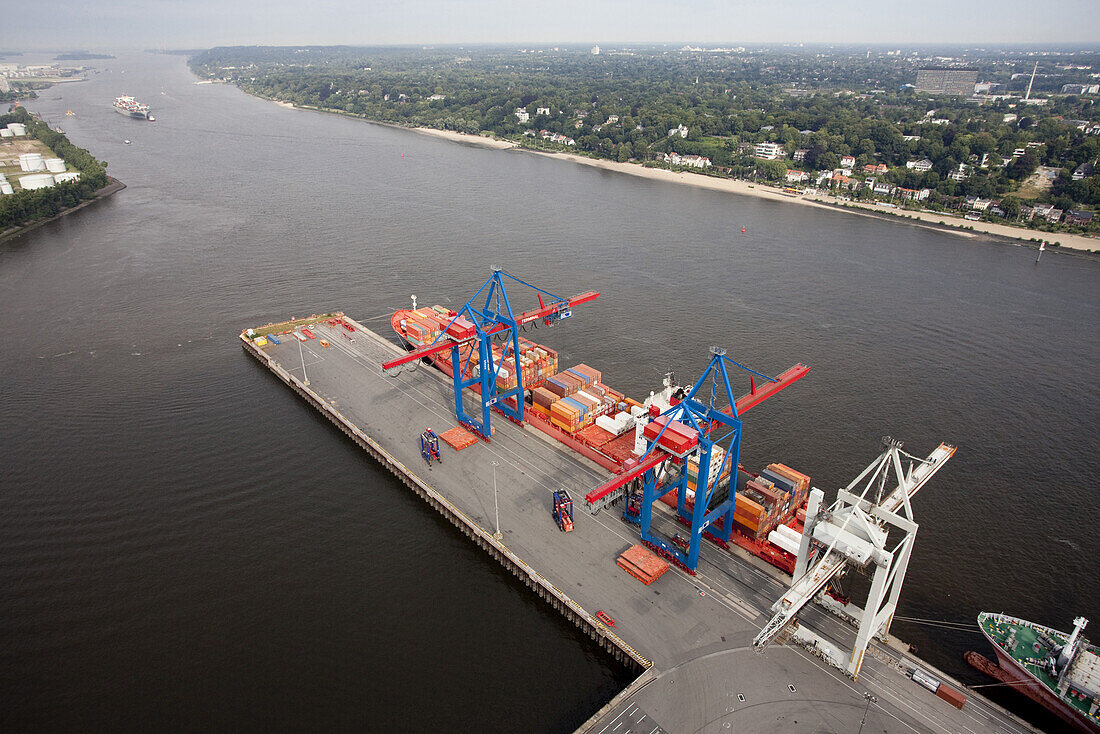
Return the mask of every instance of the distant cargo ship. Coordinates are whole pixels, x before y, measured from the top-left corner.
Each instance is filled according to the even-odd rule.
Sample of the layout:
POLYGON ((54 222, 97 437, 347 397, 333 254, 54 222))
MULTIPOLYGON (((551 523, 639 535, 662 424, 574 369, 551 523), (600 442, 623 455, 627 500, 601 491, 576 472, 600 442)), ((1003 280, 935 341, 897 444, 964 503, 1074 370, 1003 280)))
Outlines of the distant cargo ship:
POLYGON ((983 612, 978 617, 978 624, 985 637, 994 647, 1001 671, 1024 692, 1081 732, 1100 733, 1100 650, 1080 634, 1089 621, 1081 617, 1076 618, 1073 632, 1069 634, 1007 615, 983 612))
MULTIPOLYGON (((604 384, 602 372, 584 364, 559 370, 559 355, 554 349, 519 337, 519 355, 505 355, 501 344, 492 344, 493 360, 498 368, 496 382, 499 392, 517 387, 517 373, 525 389, 525 422, 613 473, 619 473, 644 450, 644 440, 636 434, 640 416, 649 415, 652 408, 663 412, 683 398, 685 392, 666 377, 662 389, 641 403, 604 384)), ((739 466, 736 475, 736 508, 731 543, 788 573, 792 573, 805 519, 805 505, 811 478, 782 464, 772 464, 756 475, 739 466)), ((397 310, 391 317, 391 327, 410 350, 431 344, 457 315, 454 311, 438 305, 426 308, 397 310)), ((467 342, 458 348, 464 379, 475 377, 479 370, 477 349, 467 342)), ((734 476, 727 465, 719 476, 722 461, 712 463, 709 481, 720 495, 727 492, 734 476)), ((688 475, 686 503, 690 511, 699 477, 697 460, 685 462, 688 475)), ((450 378, 454 376, 450 350, 445 350, 425 358, 450 378)), ((675 510, 677 503, 673 492, 660 499, 675 510)), ((730 545, 714 539, 723 547, 730 545)))
POLYGON ((131 117, 151 121, 156 120, 150 113, 150 109, 149 105, 138 102, 134 97, 124 95, 116 98, 114 105, 115 109, 121 114, 131 117))

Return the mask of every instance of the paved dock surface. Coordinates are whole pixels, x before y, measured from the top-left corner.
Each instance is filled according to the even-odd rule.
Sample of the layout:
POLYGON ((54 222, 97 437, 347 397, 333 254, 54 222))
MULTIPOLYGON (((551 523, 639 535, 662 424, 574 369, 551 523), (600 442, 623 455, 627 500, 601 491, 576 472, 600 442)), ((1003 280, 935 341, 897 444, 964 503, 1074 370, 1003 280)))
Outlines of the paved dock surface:
MULTIPOLYGON (((456 424, 450 379, 423 364, 394 376, 382 374, 381 363, 401 352, 394 344, 367 330, 348 332, 319 323, 313 331, 321 338, 302 343, 288 335, 262 349, 281 366, 387 451, 489 534, 495 533, 494 477, 503 546, 546 577, 554 586, 592 614, 601 609, 616 621, 614 633, 653 663, 654 677, 604 711, 588 730, 607 734, 703 731, 800 732, 857 732, 865 717, 864 732, 1031 732, 1036 730, 972 693, 964 709, 959 711, 908 679, 898 668, 899 652, 877 643, 870 649, 857 683, 799 647, 773 645, 763 654, 755 653, 750 642, 771 614, 767 610, 785 589, 776 579, 716 546, 704 542, 697 577, 672 569, 648 588, 616 566, 615 557, 639 540, 637 528, 622 521, 614 510, 592 516, 577 506, 573 533, 561 534, 551 516, 551 492, 563 486, 578 499, 610 474, 538 432, 495 416, 493 442, 480 442, 459 452, 441 444, 443 463, 429 468, 419 454, 418 436, 428 426, 440 433, 456 424)), ((856 630, 820 609, 811 606, 799 620, 843 649, 851 649, 856 630)), ((656 522, 669 535, 680 527, 666 512, 656 522)))

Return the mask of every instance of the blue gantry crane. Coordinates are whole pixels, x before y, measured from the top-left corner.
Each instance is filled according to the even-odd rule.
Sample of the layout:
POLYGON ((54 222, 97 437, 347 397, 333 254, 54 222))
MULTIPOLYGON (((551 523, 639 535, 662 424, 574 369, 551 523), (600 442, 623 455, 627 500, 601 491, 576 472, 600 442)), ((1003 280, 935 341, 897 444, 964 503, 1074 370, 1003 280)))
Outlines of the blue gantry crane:
POLYGON ((485 439, 491 438, 491 410, 495 408, 506 416, 521 423, 524 416, 524 387, 519 366, 519 331, 528 324, 541 322, 549 326, 570 317, 574 306, 593 300, 599 296, 599 292, 591 291, 569 298, 557 296, 494 267, 490 277, 467 303, 462 306, 432 343, 383 364, 383 371, 450 349, 454 384, 455 409, 458 420, 474 429, 485 439), (505 278, 536 291, 540 308, 515 315, 505 285, 505 278), (514 358, 517 366, 516 387, 498 393, 497 382, 502 362, 509 357, 514 358), (462 390, 472 386, 480 395, 480 419, 467 414, 462 390), (478 358, 476 375, 469 369, 473 350, 463 361, 459 347, 475 341, 478 358), (494 359, 492 339, 503 339, 505 346, 499 360, 494 359))
POLYGON ((645 544, 692 574, 697 565, 701 540, 705 531, 723 542, 728 542, 732 531, 736 497, 736 484, 742 428, 727 370, 727 362, 775 384, 781 381, 758 373, 726 357, 724 348, 712 347, 712 358, 703 374, 682 400, 647 423, 643 434, 647 442, 647 450, 637 461, 638 468, 647 467, 641 474, 641 496, 629 497, 624 507, 624 518, 640 525, 642 539, 645 544), (691 527, 686 546, 668 541, 652 530, 653 504, 671 491, 676 491, 678 515, 691 527), (728 497, 710 507, 721 479, 728 472, 730 476, 728 497), (697 462, 694 496, 688 507, 689 459, 697 462), (722 400, 728 401, 728 408, 717 407, 722 400))

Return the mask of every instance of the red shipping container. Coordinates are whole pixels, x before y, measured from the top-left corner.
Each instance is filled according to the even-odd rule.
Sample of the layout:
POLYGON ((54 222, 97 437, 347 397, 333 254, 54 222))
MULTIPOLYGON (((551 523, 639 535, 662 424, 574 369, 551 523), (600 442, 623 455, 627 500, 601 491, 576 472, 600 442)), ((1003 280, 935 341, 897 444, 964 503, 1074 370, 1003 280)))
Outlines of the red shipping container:
POLYGON ((452 322, 446 333, 456 339, 465 339, 473 337, 476 333, 476 329, 473 323, 464 317, 459 316, 452 322))
POLYGON ((963 708, 967 699, 965 695, 946 685, 941 683, 936 692, 937 696, 959 709, 963 708))

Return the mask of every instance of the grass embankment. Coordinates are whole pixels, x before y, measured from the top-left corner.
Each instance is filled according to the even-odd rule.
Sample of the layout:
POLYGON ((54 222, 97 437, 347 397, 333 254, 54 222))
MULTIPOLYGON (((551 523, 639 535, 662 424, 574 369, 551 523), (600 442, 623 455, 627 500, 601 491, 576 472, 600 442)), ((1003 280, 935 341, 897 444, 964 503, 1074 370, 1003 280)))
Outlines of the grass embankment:
POLYGON ((324 314, 317 314, 304 318, 294 318, 286 321, 268 324, 261 327, 253 327, 254 334, 257 336, 266 336, 272 334, 278 335, 285 331, 302 326, 336 317, 344 317, 343 312, 333 312, 324 314))

